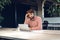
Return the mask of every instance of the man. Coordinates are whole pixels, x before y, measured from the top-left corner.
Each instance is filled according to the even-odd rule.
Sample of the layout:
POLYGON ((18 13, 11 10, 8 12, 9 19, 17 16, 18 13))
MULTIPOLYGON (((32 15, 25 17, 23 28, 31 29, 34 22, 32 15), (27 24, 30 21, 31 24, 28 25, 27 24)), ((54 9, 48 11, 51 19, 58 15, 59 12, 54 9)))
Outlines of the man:
POLYGON ((26 25, 27 23, 31 31, 32 30, 41 30, 42 28, 42 22, 41 17, 37 16, 34 16, 34 11, 31 9, 27 11, 25 18, 25 22, 24 22, 26 25))

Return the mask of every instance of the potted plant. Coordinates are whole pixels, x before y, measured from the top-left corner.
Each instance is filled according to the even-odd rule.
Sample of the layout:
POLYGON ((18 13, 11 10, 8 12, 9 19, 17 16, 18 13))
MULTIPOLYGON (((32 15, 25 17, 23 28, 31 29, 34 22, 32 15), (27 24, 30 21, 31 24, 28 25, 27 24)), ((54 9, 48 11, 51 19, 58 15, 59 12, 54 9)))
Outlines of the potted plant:
MULTIPOLYGON (((1 23, 4 19, 4 18, 1 14, 2 14, 2 10, 3 10, 5 5, 9 5, 11 2, 11 0, 0 0, 0 24, 1 24, 1 23)), ((1 25, 0 26, 1 28, 1 25)))

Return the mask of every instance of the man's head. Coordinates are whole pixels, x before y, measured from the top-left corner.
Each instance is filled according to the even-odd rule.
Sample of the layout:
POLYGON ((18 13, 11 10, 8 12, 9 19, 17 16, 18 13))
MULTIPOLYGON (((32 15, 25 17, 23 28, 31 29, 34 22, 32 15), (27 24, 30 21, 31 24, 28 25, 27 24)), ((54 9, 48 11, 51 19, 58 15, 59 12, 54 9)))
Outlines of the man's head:
POLYGON ((31 9, 27 11, 27 15, 28 13, 27 17, 32 18, 34 16, 34 12, 33 9, 31 9))

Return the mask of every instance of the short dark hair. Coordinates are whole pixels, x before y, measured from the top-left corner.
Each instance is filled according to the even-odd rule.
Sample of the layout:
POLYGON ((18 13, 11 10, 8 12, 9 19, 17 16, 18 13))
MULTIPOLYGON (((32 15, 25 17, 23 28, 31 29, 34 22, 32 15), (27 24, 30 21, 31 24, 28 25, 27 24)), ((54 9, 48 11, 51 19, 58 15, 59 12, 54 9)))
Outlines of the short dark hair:
POLYGON ((34 10, 32 9, 30 9, 26 12, 29 13, 34 13, 34 10))

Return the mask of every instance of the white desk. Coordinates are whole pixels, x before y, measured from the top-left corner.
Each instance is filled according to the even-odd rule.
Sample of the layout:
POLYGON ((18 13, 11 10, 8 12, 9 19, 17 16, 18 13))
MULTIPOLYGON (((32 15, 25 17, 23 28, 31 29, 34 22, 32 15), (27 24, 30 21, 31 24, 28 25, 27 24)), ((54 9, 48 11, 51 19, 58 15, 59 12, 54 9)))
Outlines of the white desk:
POLYGON ((10 38, 10 37, 15 38, 23 39, 34 40, 60 40, 60 31, 56 30, 57 31, 53 30, 54 31, 50 30, 40 30, 29 32, 17 31, 11 31, 8 30, 4 31, 0 31, 0 36, 4 36, 10 38))

